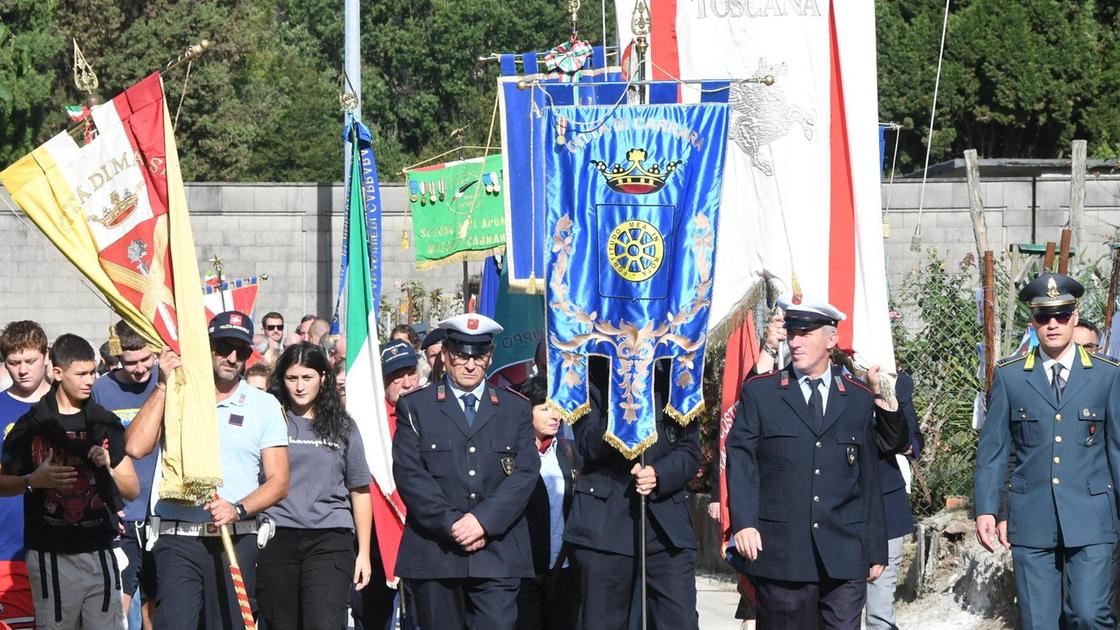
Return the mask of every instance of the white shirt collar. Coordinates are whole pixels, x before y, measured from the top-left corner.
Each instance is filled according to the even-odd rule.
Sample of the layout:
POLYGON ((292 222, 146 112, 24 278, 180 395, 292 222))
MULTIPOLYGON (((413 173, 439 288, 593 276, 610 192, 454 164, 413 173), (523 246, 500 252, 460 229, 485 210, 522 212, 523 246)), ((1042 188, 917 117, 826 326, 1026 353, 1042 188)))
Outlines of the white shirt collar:
POLYGON ((1062 377, 1068 379, 1076 353, 1076 344, 1070 343, 1066 350, 1061 356, 1056 359, 1051 358, 1047 353, 1040 348, 1039 352, 1041 356, 1043 367, 1046 372, 1048 379, 1052 377, 1052 367, 1055 363, 1059 363, 1063 366, 1062 377))

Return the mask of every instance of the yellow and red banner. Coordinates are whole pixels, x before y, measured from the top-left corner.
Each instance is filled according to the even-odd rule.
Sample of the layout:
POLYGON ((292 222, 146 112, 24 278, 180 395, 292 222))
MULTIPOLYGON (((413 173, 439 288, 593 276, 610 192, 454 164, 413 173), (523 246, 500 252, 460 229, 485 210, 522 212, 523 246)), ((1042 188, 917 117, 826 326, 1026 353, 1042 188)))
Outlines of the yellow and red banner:
POLYGON ((104 294, 115 310, 155 347, 169 346, 182 356, 182 368, 170 379, 164 421, 163 477, 160 495, 164 498, 192 501, 208 500, 221 480, 215 413, 215 397, 202 293, 176 145, 159 74, 154 73, 109 101, 90 110, 97 132, 88 143, 79 144, 66 132, 60 133, 1 172, 0 180, 15 202, 63 254, 104 294))

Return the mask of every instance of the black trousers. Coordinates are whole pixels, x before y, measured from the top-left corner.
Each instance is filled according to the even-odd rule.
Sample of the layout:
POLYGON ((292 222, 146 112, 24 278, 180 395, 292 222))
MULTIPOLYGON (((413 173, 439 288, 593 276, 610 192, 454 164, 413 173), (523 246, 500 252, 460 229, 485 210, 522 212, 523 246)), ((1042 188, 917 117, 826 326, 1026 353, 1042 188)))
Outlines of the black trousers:
POLYGON ((347 602, 355 565, 355 533, 347 529, 310 529, 278 528, 274 537, 260 553, 258 564, 258 599, 262 616, 270 630, 344 630, 347 626, 347 602))
POLYGON ((579 608, 578 589, 574 568, 561 568, 549 574, 523 579, 517 597, 517 615, 516 630, 574 630, 577 626, 579 608))
MULTIPOLYGON (((580 546, 572 546, 571 559, 576 572, 580 595, 582 627, 587 630, 626 630, 630 627, 631 601, 639 587, 640 559, 634 556, 608 553, 580 546)), ((696 549, 677 549, 666 546, 652 524, 651 519, 647 519, 647 627, 653 630, 698 630, 695 575, 696 549)), ((633 614, 640 615, 640 607, 633 614)))
POLYGON ((803 630, 817 628, 824 630, 859 630, 866 597, 866 583, 865 579, 851 580, 835 580, 825 576, 818 582, 791 582, 754 577, 750 578, 757 592, 757 630, 803 630))
POLYGON ((463 578, 461 579, 433 580, 410 579, 406 580, 413 595, 417 613, 416 624, 424 630, 513 630, 517 615, 517 596, 521 578, 463 578))
MULTIPOLYGON (((157 609, 153 625, 162 630, 242 630, 243 622, 220 537, 194 537, 175 535, 161 535, 156 541, 153 552, 156 563, 157 581, 157 609)), ((231 537, 252 608, 257 610, 253 597, 255 585, 255 569, 258 549, 255 535, 242 535, 231 537)))

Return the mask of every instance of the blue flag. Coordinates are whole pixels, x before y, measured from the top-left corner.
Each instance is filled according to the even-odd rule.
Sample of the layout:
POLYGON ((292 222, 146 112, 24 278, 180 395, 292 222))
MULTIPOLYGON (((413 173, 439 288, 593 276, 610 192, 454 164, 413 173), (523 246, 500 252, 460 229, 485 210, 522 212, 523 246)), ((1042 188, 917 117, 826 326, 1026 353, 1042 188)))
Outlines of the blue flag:
POLYGON ((629 458, 634 458, 656 441, 653 366, 658 359, 671 359, 669 396, 664 412, 683 426, 703 412, 702 377, 729 109, 725 104, 600 107, 556 107, 549 110, 548 129, 565 131, 549 133, 546 155, 547 288, 549 356, 549 397, 570 423, 590 411, 587 355, 605 356, 611 361, 609 391, 602 396, 610 417, 606 440, 629 458))
POLYGON ((351 171, 347 173, 345 187, 347 193, 343 232, 338 290, 329 334, 341 334, 341 329, 339 308, 346 285, 349 267, 350 205, 352 200, 360 199, 363 205, 367 235, 369 266, 374 315, 376 319, 381 297, 381 202, 378 172, 372 142, 372 135, 365 125, 356 121, 348 114, 343 139, 350 141, 353 153, 351 158, 359 164, 357 179, 353 179, 351 171))
POLYGON ((499 58, 502 77, 497 80, 502 126, 507 239, 506 266, 509 270, 510 286, 516 290, 537 293, 543 292, 543 254, 541 245, 544 241, 544 190, 543 185, 545 138, 544 112, 549 105, 596 104, 613 104, 624 98, 626 85, 621 79, 620 67, 606 65, 603 47, 594 47, 588 65, 574 78, 555 73, 545 74, 540 71, 544 55, 532 52, 521 55, 522 67, 519 75, 515 55, 506 53, 499 58))

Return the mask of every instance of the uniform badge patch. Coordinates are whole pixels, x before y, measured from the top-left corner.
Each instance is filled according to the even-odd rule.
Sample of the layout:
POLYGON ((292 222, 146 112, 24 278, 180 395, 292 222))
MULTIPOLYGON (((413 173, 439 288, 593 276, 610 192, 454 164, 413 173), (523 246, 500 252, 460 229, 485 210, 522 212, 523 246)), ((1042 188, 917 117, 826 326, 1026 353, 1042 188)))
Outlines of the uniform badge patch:
POLYGON ((231 414, 228 421, 230 425, 239 426, 237 427, 243 426, 244 421, 244 417, 239 414, 231 414))
POLYGON ((667 440, 671 445, 676 443, 679 439, 679 428, 671 424, 666 424, 665 431, 667 440))
POLYGON ((502 467, 503 472, 508 476, 512 475, 514 469, 515 461, 515 457, 511 455, 507 455, 500 458, 500 462, 502 467))

